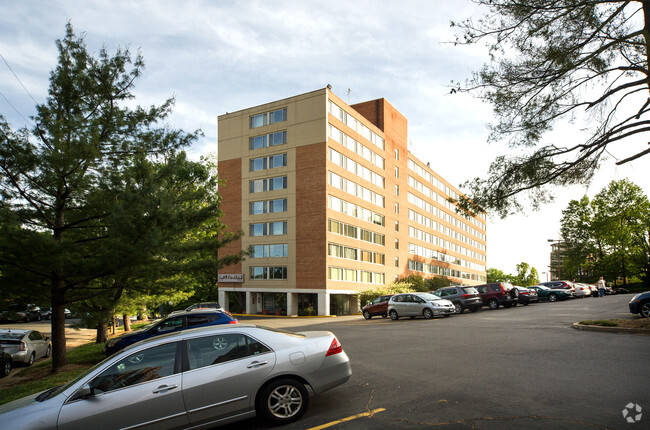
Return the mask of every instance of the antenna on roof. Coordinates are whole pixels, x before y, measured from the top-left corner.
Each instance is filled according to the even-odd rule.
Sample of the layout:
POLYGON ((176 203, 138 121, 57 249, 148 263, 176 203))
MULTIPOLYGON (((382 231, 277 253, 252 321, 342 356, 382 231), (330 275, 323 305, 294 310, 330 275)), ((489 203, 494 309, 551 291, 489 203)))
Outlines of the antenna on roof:
POLYGON ((349 87, 347 90, 348 102, 348 106, 350 103, 350 96, 351 90, 349 87))

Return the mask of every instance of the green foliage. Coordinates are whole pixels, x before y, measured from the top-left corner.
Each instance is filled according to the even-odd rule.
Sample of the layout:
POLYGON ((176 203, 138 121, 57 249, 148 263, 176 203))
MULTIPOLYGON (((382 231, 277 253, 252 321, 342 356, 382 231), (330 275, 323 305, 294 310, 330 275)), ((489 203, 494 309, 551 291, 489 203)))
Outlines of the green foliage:
MULTIPOLYGON (((552 186, 589 183, 607 152, 608 146, 623 139, 648 133, 647 124, 650 108, 647 98, 648 55, 650 44, 643 17, 649 14, 650 3, 602 0, 532 0, 523 2, 516 0, 473 0, 490 12, 478 21, 470 19, 451 25, 460 28, 461 34, 455 42, 459 44, 485 43, 489 48, 491 63, 474 73, 471 79, 463 85, 455 83, 452 92, 469 92, 492 105, 498 122, 491 126, 490 141, 505 141, 517 153, 496 157, 487 176, 476 178, 464 184, 468 198, 461 198, 461 207, 469 212, 494 211, 502 217, 541 205, 553 199, 552 186), (566 147, 555 143, 544 144, 544 136, 561 121, 576 122, 583 119, 587 125, 584 140, 572 139, 566 147)), ((643 150, 619 162, 623 163, 648 154, 650 150, 643 150)))
POLYGON ((528 263, 522 262, 516 265, 517 271, 516 275, 506 274, 501 270, 493 268, 488 268, 486 272, 487 274, 487 283, 502 282, 509 282, 515 285, 526 287, 538 284, 540 282, 538 273, 535 267, 531 267, 528 263))
POLYGON ((506 274, 502 271, 498 269, 494 268, 488 268, 486 271, 487 283, 491 283, 507 281, 508 282, 510 281, 511 275, 506 274))
POLYGON ((399 278, 399 282, 411 284, 413 291, 420 292, 425 292, 434 291, 440 288, 454 284, 451 280, 443 276, 434 276, 429 278, 425 278, 418 274, 413 274, 406 277, 399 278))
POLYGON ((383 295, 404 293, 416 291, 410 283, 401 281, 379 287, 372 290, 366 290, 357 292, 356 294, 358 298, 360 306, 362 307, 369 303, 376 298, 383 295))
POLYGON ((562 234, 568 248, 563 270, 577 275, 578 279, 594 282, 600 275, 611 281, 621 278, 624 283, 636 278, 647 281, 650 268, 650 202, 640 187, 627 180, 613 181, 596 195, 591 202, 586 196, 579 201, 572 201, 563 213, 562 224, 562 234))

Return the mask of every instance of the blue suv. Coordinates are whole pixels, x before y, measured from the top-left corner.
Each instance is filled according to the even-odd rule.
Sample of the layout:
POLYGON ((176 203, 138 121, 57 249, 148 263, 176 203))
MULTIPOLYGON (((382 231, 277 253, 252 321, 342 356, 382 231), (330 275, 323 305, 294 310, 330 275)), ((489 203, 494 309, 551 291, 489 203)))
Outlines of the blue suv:
POLYGON ((105 355, 109 356, 136 342, 163 334, 180 331, 185 329, 223 324, 237 324, 238 320, 224 312, 211 309, 176 313, 164 319, 152 323, 140 329, 115 338, 109 339, 105 346, 103 351, 105 355))

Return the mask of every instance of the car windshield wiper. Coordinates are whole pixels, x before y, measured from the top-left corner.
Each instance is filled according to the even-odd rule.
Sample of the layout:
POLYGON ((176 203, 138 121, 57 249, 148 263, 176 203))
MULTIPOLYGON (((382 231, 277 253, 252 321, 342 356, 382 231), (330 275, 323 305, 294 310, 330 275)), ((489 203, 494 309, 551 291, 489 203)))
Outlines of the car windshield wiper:
POLYGON ((37 402, 41 402, 48 399, 52 393, 56 391, 61 385, 54 387, 42 393, 35 398, 35 399, 37 402))

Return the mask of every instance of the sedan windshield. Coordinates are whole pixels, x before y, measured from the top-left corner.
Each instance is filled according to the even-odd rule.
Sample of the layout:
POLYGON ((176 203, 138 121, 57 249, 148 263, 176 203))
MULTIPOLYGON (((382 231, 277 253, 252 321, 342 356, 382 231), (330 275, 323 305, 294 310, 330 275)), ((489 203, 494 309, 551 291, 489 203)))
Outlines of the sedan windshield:
POLYGON ((417 294, 417 296, 427 301, 430 301, 441 300, 441 297, 438 296, 433 294, 425 293, 420 293, 422 294, 417 294))

